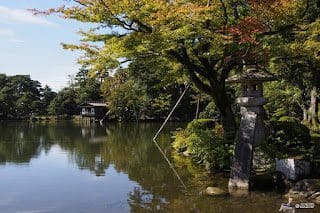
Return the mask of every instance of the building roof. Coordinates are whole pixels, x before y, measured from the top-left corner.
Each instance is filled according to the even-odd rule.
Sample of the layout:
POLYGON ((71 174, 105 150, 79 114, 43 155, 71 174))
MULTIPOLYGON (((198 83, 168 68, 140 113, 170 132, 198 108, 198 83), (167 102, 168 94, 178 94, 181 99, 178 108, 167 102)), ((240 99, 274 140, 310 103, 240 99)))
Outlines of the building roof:
POLYGON ((242 83, 255 82, 259 82, 272 81, 276 80, 276 77, 273 75, 269 73, 262 71, 261 71, 256 68, 248 68, 246 72, 236 75, 230 77, 226 79, 226 82, 229 83, 242 83))
POLYGON ((96 102, 90 102, 82 104, 79 106, 84 107, 107 107, 107 104, 106 103, 96 102))

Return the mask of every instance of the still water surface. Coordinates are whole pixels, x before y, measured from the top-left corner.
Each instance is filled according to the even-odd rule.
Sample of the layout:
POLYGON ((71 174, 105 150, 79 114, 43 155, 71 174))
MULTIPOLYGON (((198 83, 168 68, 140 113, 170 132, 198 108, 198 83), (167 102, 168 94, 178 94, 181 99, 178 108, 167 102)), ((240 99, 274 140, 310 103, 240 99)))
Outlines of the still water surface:
POLYGON ((208 186, 227 187, 227 177, 221 174, 209 175, 189 162, 189 160, 176 155, 172 156, 170 149, 170 131, 184 124, 170 124, 159 137, 160 144, 174 165, 188 189, 185 189, 179 182, 151 140, 160 125, 155 123, 129 124, 108 124, 103 127, 99 126, 87 127, 66 122, 50 124, 42 124, 22 122, 0 122, 0 212, 38 212, 147 212, 151 211, 174 212, 277 212, 281 203, 286 201, 281 195, 274 192, 252 192, 249 196, 243 197, 226 196, 222 197, 208 197, 200 193, 208 186))

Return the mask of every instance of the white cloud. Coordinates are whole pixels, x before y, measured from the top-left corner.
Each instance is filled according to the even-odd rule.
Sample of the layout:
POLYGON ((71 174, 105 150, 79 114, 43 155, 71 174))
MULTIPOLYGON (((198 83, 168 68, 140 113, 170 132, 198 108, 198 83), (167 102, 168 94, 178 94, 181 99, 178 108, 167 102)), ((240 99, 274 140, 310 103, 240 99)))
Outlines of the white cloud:
POLYGON ((24 23, 34 24, 47 25, 51 26, 55 25, 55 24, 42 17, 37 16, 33 15, 30 11, 21 9, 14 9, 3 6, 0 5, 0 21, 2 22, 6 22, 10 21, 24 23))
POLYGON ((22 44, 26 42, 25 41, 21 39, 17 39, 13 38, 9 40, 10 42, 18 44, 22 44))
POLYGON ((6 40, 12 43, 18 44, 22 44, 25 43, 25 40, 20 39, 16 38, 16 34, 13 30, 6 28, 0 28, 0 37, 4 37, 5 39, 6 40))
POLYGON ((9 37, 13 37, 15 35, 14 31, 10 30, 12 29, 0 28, 0 36, 9 37))

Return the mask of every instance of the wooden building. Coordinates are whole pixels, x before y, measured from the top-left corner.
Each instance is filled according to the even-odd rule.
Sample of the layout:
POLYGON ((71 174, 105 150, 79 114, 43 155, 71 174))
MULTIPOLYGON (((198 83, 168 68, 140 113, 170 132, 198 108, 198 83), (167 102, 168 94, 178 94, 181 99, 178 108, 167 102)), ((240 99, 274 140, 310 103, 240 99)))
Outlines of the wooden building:
POLYGON ((102 119, 103 119, 107 112, 108 111, 107 106, 105 103, 89 102, 80 105, 81 111, 80 115, 81 113, 82 118, 87 118, 90 120, 99 121, 102 119))

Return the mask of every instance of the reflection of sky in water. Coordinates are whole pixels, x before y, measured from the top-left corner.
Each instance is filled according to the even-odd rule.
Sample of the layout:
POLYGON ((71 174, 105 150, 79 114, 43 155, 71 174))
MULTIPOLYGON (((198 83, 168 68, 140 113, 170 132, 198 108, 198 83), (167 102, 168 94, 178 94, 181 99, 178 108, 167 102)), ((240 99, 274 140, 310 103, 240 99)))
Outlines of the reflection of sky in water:
POLYGON ((98 177, 86 170, 80 170, 70 163, 65 152, 60 149, 58 145, 53 145, 47 155, 43 151, 38 158, 31 161, 28 167, 23 167, 6 165, 0 168, 0 207, 1 211, 10 212, 66 212, 77 212, 81 211, 104 212, 108 209, 108 212, 125 212, 129 211, 129 207, 127 203, 127 196, 130 191, 137 187, 137 183, 130 181, 125 174, 117 172, 111 164, 106 171, 106 175, 98 177))
POLYGON ((85 127, 66 122, 46 124, 15 122, 0 122, 0 213, 25 212, 68 212, 146 212, 150 211, 173 212, 249 212, 274 212, 278 211, 280 204, 287 201, 278 194, 271 192, 254 192, 248 197, 213 197, 204 196, 201 192, 209 186, 227 187, 228 179, 221 174, 208 175, 203 169, 192 164, 185 158, 175 155, 170 157, 170 131, 182 126, 181 124, 169 124, 161 134, 158 140, 187 186, 187 191, 183 188, 161 155, 152 142, 152 138, 159 127, 159 123, 121 124, 109 124, 104 127, 85 127))

